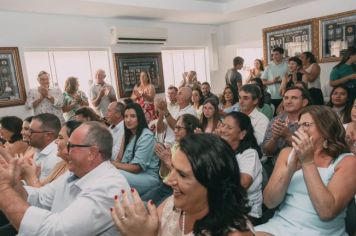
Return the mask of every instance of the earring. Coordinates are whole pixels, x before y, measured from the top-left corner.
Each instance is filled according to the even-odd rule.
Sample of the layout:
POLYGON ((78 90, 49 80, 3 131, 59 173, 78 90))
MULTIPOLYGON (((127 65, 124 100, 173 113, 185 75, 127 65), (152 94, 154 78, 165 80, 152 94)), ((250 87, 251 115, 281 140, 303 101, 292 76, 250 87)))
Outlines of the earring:
POLYGON ((328 141, 326 139, 323 143, 323 148, 326 149, 328 148, 328 141))

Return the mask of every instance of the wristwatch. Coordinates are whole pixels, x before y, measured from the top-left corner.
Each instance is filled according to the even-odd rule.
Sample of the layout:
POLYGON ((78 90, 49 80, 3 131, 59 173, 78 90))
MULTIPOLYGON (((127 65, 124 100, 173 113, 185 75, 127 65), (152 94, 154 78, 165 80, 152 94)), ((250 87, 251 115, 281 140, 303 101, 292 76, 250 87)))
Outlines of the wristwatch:
POLYGON ((168 110, 164 115, 165 118, 169 117, 171 115, 168 110))

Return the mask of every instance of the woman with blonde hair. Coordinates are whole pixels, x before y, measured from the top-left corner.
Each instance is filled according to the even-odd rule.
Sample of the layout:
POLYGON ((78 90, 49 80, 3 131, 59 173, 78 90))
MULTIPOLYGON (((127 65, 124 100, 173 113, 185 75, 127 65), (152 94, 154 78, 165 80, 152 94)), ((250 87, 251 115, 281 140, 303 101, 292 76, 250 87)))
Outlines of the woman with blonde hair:
POLYGON ((64 90, 65 92, 63 93, 64 99, 63 110, 64 114, 63 115, 66 121, 70 120, 74 120, 75 116, 75 111, 79 109, 80 107, 89 105, 88 100, 88 99, 85 93, 79 90, 79 86, 78 79, 75 77, 68 77, 65 82, 64 90))
POLYGON ((279 207, 274 216, 265 224, 256 227, 257 235, 331 235, 346 236, 345 227, 345 221, 346 207, 356 193, 356 159, 354 155, 346 154, 347 148, 345 141, 345 130, 337 116, 332 109, 326 106, 314 105, 303 108, 299 116, 299 128, 293 137, 292 147, 284 148, 280 153, 269 181, 263 193, 265 205, 269 208, 279 207))

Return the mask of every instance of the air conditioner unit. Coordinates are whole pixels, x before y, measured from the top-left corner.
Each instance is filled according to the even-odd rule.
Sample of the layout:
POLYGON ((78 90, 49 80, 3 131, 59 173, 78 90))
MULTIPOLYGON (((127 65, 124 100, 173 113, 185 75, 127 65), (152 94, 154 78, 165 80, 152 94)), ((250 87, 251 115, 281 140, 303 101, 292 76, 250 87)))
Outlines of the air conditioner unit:
POLYGON ((123 27, 119 26, 121 27, 111 27, 110 30, 111 40, 111 44, 164 44, 167 40, 167 36, 168 34, 167 29, 163 28, 135 27, 123 27))

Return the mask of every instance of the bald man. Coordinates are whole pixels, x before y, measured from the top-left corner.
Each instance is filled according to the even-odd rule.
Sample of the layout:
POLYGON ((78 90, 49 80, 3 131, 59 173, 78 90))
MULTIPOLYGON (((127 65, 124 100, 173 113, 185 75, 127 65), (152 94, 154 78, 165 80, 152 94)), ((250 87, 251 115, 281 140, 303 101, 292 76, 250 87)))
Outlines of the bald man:
POLYGON ((105 82, 104 80, 106 76, 105 71, 101 69, 99 69, 96 73, 95 79, 95 83, 93 83, 90 89, 90 93, 89 95, 91 103, 95 111, 102 117, 106 117, 108 105, 112 102, 117 101, 115 92, 113 87, 105 82))

